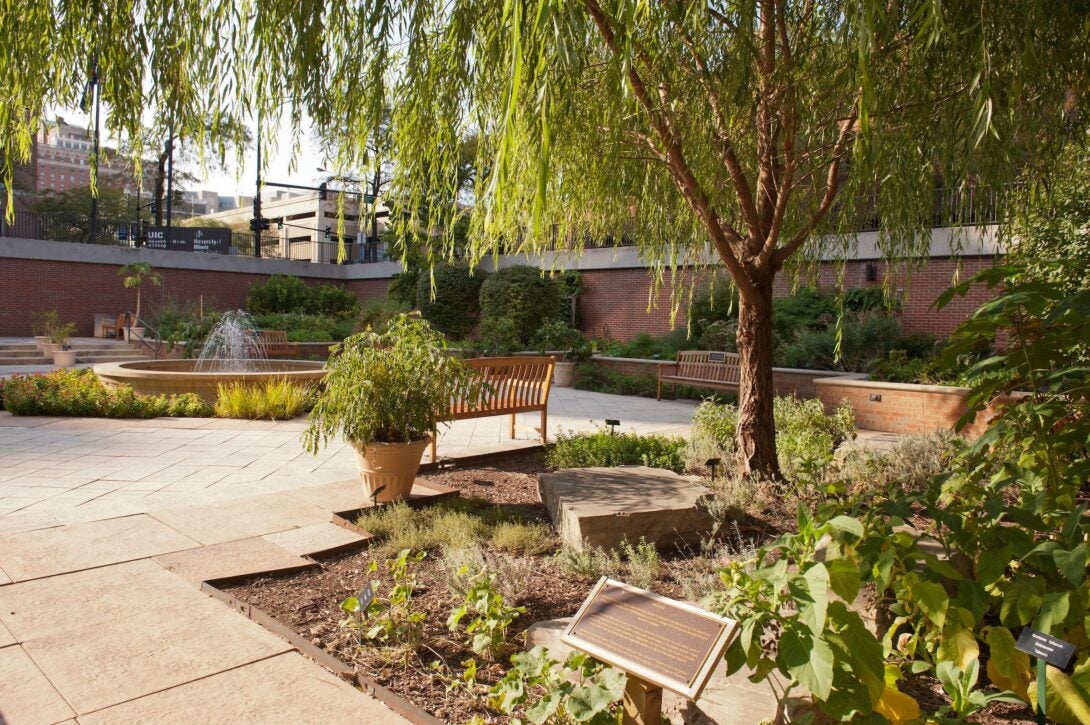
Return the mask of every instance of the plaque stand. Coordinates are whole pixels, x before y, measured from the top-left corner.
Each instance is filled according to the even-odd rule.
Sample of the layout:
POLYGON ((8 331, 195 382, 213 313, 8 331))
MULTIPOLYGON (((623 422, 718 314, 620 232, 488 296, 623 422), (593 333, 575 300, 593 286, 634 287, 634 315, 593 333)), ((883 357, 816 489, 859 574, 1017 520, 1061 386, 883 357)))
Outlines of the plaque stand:
POLYGON ((622 725, 660 725, 661 721, 662 701, 662 688, 629 674, 624 695, 622 725))

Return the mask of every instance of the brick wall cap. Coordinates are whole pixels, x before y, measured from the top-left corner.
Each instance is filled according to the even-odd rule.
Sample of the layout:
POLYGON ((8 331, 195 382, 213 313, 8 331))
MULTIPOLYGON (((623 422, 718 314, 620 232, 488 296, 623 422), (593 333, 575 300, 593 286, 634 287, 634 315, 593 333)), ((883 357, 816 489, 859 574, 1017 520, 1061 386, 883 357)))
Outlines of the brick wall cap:
POLYGON ((866 379, 855 379, 843 376, 832 378, 821 378, 814 381, 815 385, 821 387, 834 386, 854 388, 862 388, 870 390, 884 390, 923 393, 930 393, 963 396, 971 392, 970 388, 957 386, 912 384, 877 381, 866 379))

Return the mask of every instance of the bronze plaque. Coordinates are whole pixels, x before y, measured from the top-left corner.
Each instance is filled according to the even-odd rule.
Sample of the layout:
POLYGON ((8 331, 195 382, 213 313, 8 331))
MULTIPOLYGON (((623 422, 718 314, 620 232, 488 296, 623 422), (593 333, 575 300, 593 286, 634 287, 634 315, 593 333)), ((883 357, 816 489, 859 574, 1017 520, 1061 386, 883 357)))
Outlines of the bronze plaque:
POLYGON ((694 699, 698 697, 737 624, 687 603, 677 601, 619 582, 603 578, 595 587, 565 632, 563 641, 609 664, 614 665, 646 681, 694 699))

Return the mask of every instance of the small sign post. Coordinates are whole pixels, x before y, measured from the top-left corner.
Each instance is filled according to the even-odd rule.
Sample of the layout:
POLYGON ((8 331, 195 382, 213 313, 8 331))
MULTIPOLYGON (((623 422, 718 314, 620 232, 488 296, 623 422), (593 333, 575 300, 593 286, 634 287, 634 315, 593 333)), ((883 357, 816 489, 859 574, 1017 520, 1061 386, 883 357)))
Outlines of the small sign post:
POLYGON ((1037 722, 1043 725, 1046 721, 1046 698, 1047 664, 1062 669, 1066 668, 1076 649, 1073 644, 1026 626, 1021 632, 1016 644, 1016 649, 1036 658, 1037 680, 1037 722))
POLYGON ((623 725, 658 725, 661 721, 662 689, 669 689, 693 700, 699 697, 737 627, 737 623, 694 606, 603 577, 595 586, 564 633, 562 641, 626 672, 628 676, 624 699, 623 725))

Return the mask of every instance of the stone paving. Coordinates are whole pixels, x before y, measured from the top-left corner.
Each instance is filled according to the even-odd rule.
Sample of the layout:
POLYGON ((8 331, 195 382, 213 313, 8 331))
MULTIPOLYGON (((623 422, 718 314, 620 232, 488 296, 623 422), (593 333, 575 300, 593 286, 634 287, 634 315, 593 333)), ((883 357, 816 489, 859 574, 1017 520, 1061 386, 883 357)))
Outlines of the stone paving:
MULTIPOLYGON (((198 590, 201 580, 314 565, 305 556, 340 547, 359 537, 329 523, 329 513, 364 505, 350 449, 340 443, 312 458, 298 443, 302 422, 274 423, 193 419, 126 420, 25 418, 0 416, 0 723, 251 723, 404 722, 385 706, 298 654, 283 640, 198 590)), ((625 431, 686 433, 694 405, 554 389, 550 403, 550 432, 592 429, 606 418, 619 418, 625 431)), ((506 439, 506 418, 463 421, 447 430, 438 447, 442 457, 534 444, 532 434, 521 429, 514 444, 506 439)))

